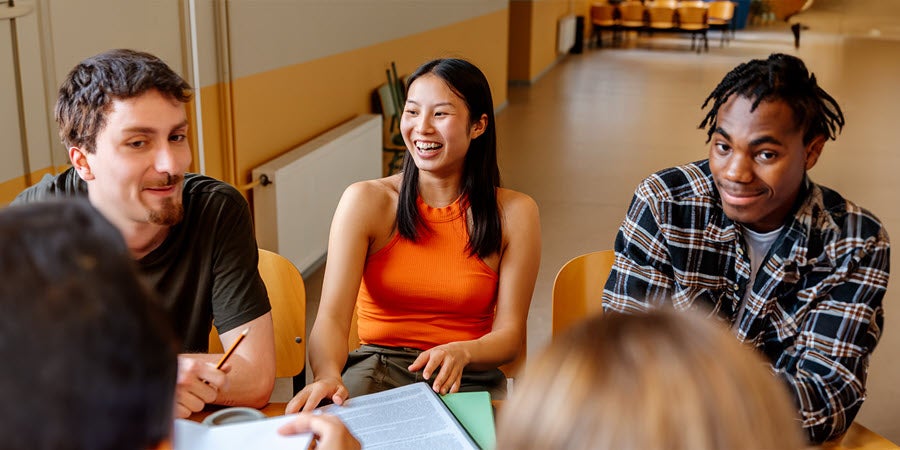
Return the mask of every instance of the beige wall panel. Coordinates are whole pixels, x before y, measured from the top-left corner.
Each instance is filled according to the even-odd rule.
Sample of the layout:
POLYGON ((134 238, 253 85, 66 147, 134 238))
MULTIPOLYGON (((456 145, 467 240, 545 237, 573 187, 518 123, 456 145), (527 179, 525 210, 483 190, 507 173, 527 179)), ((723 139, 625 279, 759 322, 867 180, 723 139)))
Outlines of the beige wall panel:
POLYGON ((17 96, 16 77, 13 61, 13 53, 10 20, 0 20, 0 136, 3 136, 2 155, 4 163, 0 165, 0 182, 21 177, 24 173, 23 155, 21 149, 19 109, 17 96))
MULTIPOLYGON (((216 0, 195 0, 196 10, 198 61, 200 76, 200 86, 207 86, 213 85, 222 81, 219 75, 217 39, 217 31, 216 0)), ((190 43, 190 36, 186 35, 186 43, 190 43)), ((189 20, 186 14, 185 21, 189 20)), ((192 85, 194 80, 189 80, 192 85)), ((188 52, 187 57, 191 57, 188 52)), ((189 0, 181 0, 186 2, 189 0)))
POLYGON ((504 9, 484 16, 410 36, 239 79, 233 84, 236 163, 240 182, 249 181, 249 173, 252 168, 318 135, 359 114, 371 111, 371 95, 375 88, 386 81, 385 71, 391 60, 396 61, 401 75, 410 73, 420 64, 432 58, 445 56, 464 57, 481 67, 491 84, 495 106, 506 102, 508 11, 504 9))
MULTIPOLYGON (((236 0, 229 3, 232 59, 235 79, 355 50, 376 44, 402 38, 507 9, 508 0, 236 0)), ((449 41, 458 37, 451 35, 442 38, 449 41)))
POLYGON ((55 123, 51 123, 51 117, 46 108, 47 100, 45 95, 41 55, 40 36, 37 13, 32 13, 17 19, 17 28, 20 64, 22 73, 22 93, 25 110, 25 116, 30 169, 35 170, 46 167, 63 164, 67 161, 64 148, 58 142, 55 123), (51 132, 53 137, 51 142, 51 132))
MULTIPOLYGON (((225 155, 227 148, 223 134, 226 128, 221 125, 225 117, 221 117, 222 99, 222 84, 201 87, 203 123, 203 129, 205 148, 206 175, 231 182, 233 178, 228 171, 225 155)), ((196 144, 191 146, 196 149, 196 144)))
POLYGON ((74 65, 85 58, 112 48, 131 48, 152 53, 166 61, 176 72, 185 75, 183 62, 181 20, 182 5, 176 0, 144 0, 140 1, 104 0, 79 1, 63 0, 52 0, 46 13, 49 14, 55 60, 56 75, 53 81, 57 86, 74 65))

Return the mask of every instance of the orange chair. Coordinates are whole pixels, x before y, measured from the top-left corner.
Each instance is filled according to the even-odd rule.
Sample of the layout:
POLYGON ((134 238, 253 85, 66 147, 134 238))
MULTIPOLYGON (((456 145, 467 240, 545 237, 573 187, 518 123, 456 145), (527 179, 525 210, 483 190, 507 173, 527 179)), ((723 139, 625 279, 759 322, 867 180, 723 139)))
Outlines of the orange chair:
MULTIPOLYGON (((695 42, 698 36, 702 38, 703 42, 703 49, 708 52, 708 43, 707 32, 709 28, 707 21, 707 9, 703 7, 684 5, 680 5, 677 10, 679 23, 678 28, 682 31, 691 33, 691 49, 695 49, 695 42)), ((698 42, 696 46, 698 53, 702 50, 698 42)))
POLYGON ((653 1, 648 1, 644 3, 647 8, 656 7, 663 7, 675 9, 678 6, 679 2, 678 0, 657 0, 653 1))
POLYGON ((592 29, 591 42, 596 42, 597 46, 602 47, 602 30, 606 29, 612 31, 613 35, 613 42, 617 41, 617 32, 619 24, 618 12, 615 6, 603 3, 593 3, 590 10, 592 29))
MULTIPOLYGON (((259 271, 267 290, 271 306, 275 344, 276 364, 276 378, 296 377, 302 373, 305 365, 305 331, 306 297, 305 288, 301 274, 289 260, 282 256, 270 251, 259 249, 259 271)), ((209 353, 224 352, 217 331, 214 327, 209 334, 209 353)), ((303 380, 294 380, 294 391, 303 386, 303 380)))
POLYGON ((642 31, 646 25, 646 11, 644 5, 639 1, 624 1, 618 5, 619 15, 619 28, 622 30, 627 30, 642 31))
POLYGON ((733 38, 735 31, 734 26, 735 4, 731 1, 711 1, 708 5, 708 16, 707 20, 710 29, 721 30, 720 47, 724 46, 725 42, 729 40, 728 35, 729 30, 733 38))
POLYGON ((647 8, 648 24, 648 31, 667 31, 675 29, 677 26, 675 7, 665 4, 648 4, 647 8))
POLYGON ((576 257, 567 262, 559 271, 554 281, 552 295, 552 336, 557 335, 576 322, 589 315, 601 313, 602 309, 602 295, 605 283, 608 277, 614 262, 615 254, 613 250, 605 250, 585 254, 576 257))

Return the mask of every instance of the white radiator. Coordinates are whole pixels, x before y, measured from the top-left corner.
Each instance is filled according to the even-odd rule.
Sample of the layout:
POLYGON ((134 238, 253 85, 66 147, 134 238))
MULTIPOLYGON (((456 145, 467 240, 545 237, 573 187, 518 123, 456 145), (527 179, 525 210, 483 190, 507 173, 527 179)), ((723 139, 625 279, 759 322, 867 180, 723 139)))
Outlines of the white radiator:
POLYGON ((570 14, 559 19, 558 24, 557 49, 559 54, 568 53, 575 44, 576 34, 576 17, 574 14, 570 14))
POLYGON ((258 247, 276 252, 291 260, 305 278, 323 261, 327 248, 330 223, 337 204, 345 188, 356 181, 381 177, 382 151, 382 119, 380 115, 367 114, 359 116, 252 170, 253 180, 260 180, 263 175, 268 181, 253 187, 254 218, 258 247))

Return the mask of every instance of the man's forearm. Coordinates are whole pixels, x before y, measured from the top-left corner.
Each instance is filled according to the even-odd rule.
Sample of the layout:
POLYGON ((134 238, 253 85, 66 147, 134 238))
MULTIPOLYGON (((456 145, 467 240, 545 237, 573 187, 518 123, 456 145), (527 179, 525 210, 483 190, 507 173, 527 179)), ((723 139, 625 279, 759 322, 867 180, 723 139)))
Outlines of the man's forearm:
MULTIPOLYGON (((227 372, 227 383, 219 392, 213 403, 221 405, 236 406, 262 407, 269 401, 274 385, 274 373, 261 373, 259 367, 238 354, 233 354, 228 360, 224 367, 227 372)), ((211 364, 216 365, 223 355, 219 354, 189 354, 181 355, 211 364)))

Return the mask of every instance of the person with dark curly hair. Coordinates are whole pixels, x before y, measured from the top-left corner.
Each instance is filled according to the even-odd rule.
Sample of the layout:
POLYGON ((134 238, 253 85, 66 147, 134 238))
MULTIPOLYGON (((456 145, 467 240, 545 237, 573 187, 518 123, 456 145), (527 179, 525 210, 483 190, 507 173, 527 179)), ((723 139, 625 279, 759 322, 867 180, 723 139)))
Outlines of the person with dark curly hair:
POLYGON ((864 400, 869 357, 884 329, 882 301, 889 278, 889 237, 878 218, 827 187, 814 183, 807 174, 818 161, 827 140, 834 140, 846 122, 837 101, 820 86, 800 58, 774 53, 767 58, 744 62, 729 72, 702 105, 711 107, 699 127, 708 130, 709 159, 661 171, 645 179, 637 188, 615 243, 616 259, 602 298, 604 311, 639 312, 670 303, 678 310, 711 309, 713 316, 730 324, 738 340, 758 349, 770 361, 772 369, 790 388, 810 442, 818 443, 834 438, 847 431, 864 400))
POLYGON ((55 176, 49 175, 17 196, 13 204, 37 202, 55 198, 87 198, 121 233, 143 279, 153 288, 168 315, 181 346, 175 416, 186 417, 210 403, 261 407, 267 403, 273 389, 275 375, 274 334, 267 292, 258 271, 258 250, 248 203, 235 188, 217 179, 187 172, 192 160, 185 105, 191 98, 193 88, 158 57, 144 52, 118 48, 84 59, 69 72, 59 90, 55 111, 61 141, 66 148, 72 167, 55 176), (214 323, 224 348, 228 348, 247 327, 253 329, 221 371, 214 366, 222 355, 208 353, 209 333, 214 323))

